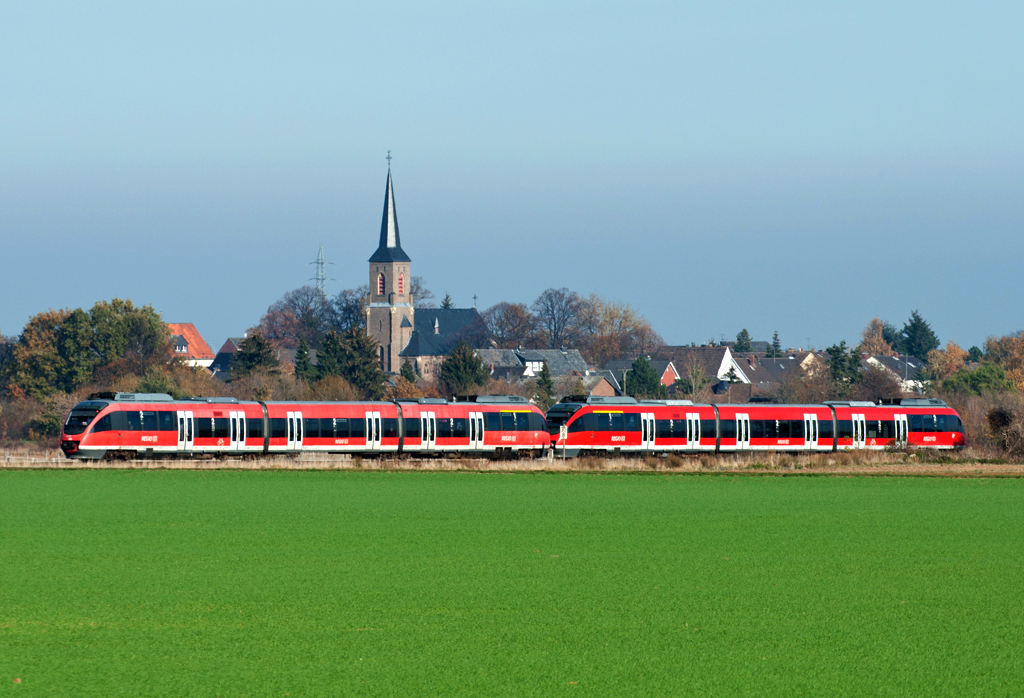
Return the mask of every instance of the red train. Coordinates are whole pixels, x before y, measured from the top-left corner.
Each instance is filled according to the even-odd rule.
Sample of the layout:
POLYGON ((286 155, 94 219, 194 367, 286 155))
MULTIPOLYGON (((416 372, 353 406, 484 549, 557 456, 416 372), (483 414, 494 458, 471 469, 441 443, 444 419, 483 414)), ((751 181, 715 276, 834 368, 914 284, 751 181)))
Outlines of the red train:
POLYGON ((310 452, 371 454, 386 453, 425 454, 466 453, 484 455, 542 455, 551 444, 542 411, 519 396, 481 396, 453 402, 436 399, 402 400, 395 402, 251 402, 228 398, 196 398, 176 400, 164 394, 100 393, 73 407, 61 435, 61 448, 68 458, 98 459, 118 454, 161 457, 189 456, 197 454, 235 455, 310 452))
POLYGON ((832 402, 816 405, 772 404, 704 405, 672 400, 638 402, 628 397, 567 398, 549 409, 546 419, 556 453, 571 456, 594 453, 669 452, 804 451, 830 451, 856 449, 882 450, 895 445, 948 449, 964 447, 965 441, 962 423, 956 412, 942 401, 934 399, 905 399, 885 401, 881 405, 870 402, 832 402))

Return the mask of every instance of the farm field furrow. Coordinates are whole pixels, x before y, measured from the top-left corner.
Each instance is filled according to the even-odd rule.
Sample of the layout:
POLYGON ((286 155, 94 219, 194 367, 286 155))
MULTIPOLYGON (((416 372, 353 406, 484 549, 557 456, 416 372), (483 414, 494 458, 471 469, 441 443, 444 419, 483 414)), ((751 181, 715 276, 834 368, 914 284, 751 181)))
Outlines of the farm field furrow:
POLYGON ((675 477, 635 474, 217 471, 0 471, 0 695, 240 695, 277 696, 369 695, 1020 695, 1024 689, 1024 482, 1018 479, 675 477))

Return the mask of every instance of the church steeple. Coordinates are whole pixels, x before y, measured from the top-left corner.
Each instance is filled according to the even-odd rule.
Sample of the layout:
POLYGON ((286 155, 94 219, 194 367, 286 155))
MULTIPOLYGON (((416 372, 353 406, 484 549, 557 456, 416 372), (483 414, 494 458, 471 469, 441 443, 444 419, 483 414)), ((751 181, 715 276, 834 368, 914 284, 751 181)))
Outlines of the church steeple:
POLYGON ((391 171, 389 165, 380 235, 379 247, 368 262, 410 262, 411 260, 401 247, 398 223, 393 190, 391 171))

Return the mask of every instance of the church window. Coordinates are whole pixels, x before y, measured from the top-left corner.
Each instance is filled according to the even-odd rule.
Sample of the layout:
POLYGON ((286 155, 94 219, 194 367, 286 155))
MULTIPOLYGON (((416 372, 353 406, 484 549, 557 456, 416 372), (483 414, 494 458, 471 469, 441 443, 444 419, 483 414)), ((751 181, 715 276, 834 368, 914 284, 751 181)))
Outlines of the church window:
POLYGON ((404 274, 400 274, 398 278, 397 291, 398 295, 404 295, 404 274))
POLYGON ((382 272, 381 274, 378 275, 378 295, 382 297, 385 293, 385 278, 382 272))

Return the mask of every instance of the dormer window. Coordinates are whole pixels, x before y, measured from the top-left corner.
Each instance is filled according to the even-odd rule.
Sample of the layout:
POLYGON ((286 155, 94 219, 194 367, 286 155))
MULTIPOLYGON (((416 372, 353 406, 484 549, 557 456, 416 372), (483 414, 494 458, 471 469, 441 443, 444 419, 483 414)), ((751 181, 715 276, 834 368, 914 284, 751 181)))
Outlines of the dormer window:
POLYGON ((378 296, 385 296, 385 278, 383 273, 379 273, 377 282, 378 288, 378 296))

